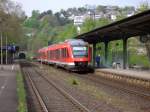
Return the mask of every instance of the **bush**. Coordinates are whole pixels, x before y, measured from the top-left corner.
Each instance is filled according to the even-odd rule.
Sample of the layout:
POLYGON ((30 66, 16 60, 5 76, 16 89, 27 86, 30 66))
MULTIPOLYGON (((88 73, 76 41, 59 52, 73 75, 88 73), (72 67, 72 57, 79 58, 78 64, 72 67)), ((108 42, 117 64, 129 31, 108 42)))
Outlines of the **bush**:
POLYGON ((147 56, 143 55, 132 54, 129 58, 129 65, 132 65, 130 66, 135 65, 139 65, 145 68, 150 68, 150 62, 147 56))
POLYGON ((72 81, 73 86, 74 85, 78 85, 78 83, 74 78, 72 81))

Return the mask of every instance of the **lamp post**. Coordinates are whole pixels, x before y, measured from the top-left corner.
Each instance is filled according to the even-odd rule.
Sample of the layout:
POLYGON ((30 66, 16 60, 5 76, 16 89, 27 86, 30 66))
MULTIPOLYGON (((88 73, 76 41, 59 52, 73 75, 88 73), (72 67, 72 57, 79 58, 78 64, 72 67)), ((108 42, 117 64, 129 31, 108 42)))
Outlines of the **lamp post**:
POLYGON ((5 62, 6 60, 6 66, 8 61, 7 58, 8 57, 7 54, 8 54, 7 47, 7 35, 6 38, 6 57, 4 58, 6 58, 5 62))
POLYGON ((2 32, 1 33, 1 65, 3 65, 3 52, 2 54, 3 49, 2 46, 3 48, 3 43, 2 32))

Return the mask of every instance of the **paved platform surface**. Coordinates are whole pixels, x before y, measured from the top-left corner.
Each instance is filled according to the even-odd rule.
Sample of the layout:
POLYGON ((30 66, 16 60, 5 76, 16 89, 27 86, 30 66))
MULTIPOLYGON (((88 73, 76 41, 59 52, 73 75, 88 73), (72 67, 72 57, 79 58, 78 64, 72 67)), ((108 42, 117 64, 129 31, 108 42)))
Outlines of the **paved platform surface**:
POLYGON ((17 97, 16 82, 16 67, 11 65, 10 65, 8 66, 4 66, 1 70, 1 65, 0 68, 0 112, 17 112, 17 103, 18 105, 17 97))
POLYGON ((104 68, 100 69, 96 69, 96 72, 101 72, 114 73, 118 75, 125 75, 126 76, 138 78, 146 80, 150 80, 150 71, 140 71, 130 70, 116 69, 107 68, 104 68))

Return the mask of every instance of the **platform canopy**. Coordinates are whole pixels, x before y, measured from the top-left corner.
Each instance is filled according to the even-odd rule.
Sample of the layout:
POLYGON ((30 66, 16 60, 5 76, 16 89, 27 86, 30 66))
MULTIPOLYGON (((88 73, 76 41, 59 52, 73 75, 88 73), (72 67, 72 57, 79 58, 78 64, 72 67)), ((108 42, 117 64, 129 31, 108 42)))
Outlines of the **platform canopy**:
POLYGON ((146 10, 148 11, 143 12, 127 18, 121 20, 107 25, 102 27, 97 28, 91 31, 77 36, 76 38, 82 39, 90 43, 95 43, 108 41, 119 40, 124 38, 125 37, 129 38, 135 36, 140 36, 150 34, 150 10, 146 10))

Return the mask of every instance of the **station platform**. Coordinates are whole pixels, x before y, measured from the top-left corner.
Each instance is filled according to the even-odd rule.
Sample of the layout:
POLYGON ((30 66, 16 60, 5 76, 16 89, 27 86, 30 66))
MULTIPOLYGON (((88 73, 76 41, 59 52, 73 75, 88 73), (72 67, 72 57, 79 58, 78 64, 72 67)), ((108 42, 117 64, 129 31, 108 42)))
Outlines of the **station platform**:
POLYGON ((1 66, 0 64, 0 112, 17 112, 18 99, 17 98, 17 91, 16 76, 16 69, 17 69, 15 65, 5 65, 1 66))
POLYGON ((150 70, 148 71, 133 70, 127 70, 129 69, 124 70, 122 69, 118 69, 104 68, 98 68, 100 69, 96 69, 95 72, 99 73, 97 72, 109 73, 113 73, 113 74, 125 76, 130 77, 141 79, 145 80, 149 80, 150 82, 150 70))

